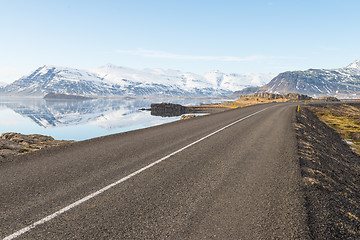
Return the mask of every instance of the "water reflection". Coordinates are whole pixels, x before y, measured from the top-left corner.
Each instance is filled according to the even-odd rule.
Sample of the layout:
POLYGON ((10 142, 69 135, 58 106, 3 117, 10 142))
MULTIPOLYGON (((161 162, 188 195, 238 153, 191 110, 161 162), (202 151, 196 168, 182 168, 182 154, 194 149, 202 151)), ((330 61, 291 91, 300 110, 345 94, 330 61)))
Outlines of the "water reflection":
POLYGON ((156 116, 151 116, 150 112, 138 110, 142 108, 150 108, 151 103, 171 102, 183 105, 190 105, 221 101, 218 99, 96 99, 84 101, 58 101, 38 99, 0 99, 0 129, 0 133, 12 131, 26 134, 33 133, 38 133, 52 136, 58 139, 66 139, 81 140, 113 133, 121 132, 157 125, 177 120, 181 117, 169 117, 165 118, 156 116))

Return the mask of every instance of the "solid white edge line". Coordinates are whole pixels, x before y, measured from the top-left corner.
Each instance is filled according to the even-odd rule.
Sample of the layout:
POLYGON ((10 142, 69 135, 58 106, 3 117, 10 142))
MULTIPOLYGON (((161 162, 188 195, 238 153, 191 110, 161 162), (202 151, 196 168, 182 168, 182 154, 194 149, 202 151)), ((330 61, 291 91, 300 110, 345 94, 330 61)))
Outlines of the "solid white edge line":
POLYGON ((182 151, 208 138, 213 135, 214 135, 235 124, 255 115, 269 108, 274 107, 272 106, 258 111, 233 122, 220 129, 217 130, 201 138, 170 154, 142 168, 111 184, 110 184, 103 188, 91 194, 86 196, 75 202, 57 211, 52 214, 47 216, 36 222, 23 228, 12 234, 4 238, 3 240, 10 240, 16 238, 34 228, 39 225, 43 224, 49 221, 75 207, 89 200, 115 186, 129 179, 161 162, 182 151))

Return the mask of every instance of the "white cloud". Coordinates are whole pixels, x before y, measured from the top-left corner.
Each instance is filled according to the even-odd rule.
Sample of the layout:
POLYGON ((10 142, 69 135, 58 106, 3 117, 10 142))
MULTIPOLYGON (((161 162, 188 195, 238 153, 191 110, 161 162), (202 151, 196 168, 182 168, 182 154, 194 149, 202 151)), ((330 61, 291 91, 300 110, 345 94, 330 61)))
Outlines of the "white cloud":
POLYGON ((284 58, 284 57, 267 56, 261 55, 256 55, 244 57, 230 56, 213 56, 191 55, 177 54, 161 51, 153 50, 149 50, 138 48, 140 49, 132 50, 118 50, 115 52, 122 54, 132 55, 145 57, 152 58, 161 58, 165 59, 184 60, 190 60, 211 61, 215 61, 236 62, 247 62, 267 59, 284 58))

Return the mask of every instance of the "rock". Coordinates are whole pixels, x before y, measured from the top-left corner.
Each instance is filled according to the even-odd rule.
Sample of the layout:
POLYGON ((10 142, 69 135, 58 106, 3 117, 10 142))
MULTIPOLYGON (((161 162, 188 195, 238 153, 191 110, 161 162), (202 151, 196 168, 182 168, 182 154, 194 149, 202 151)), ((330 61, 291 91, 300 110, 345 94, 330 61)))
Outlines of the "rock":
POLYGON ((322 100, 326 102, 340 102, 340 100, 335 97, 329 96, 325 96, 327 97, 321 97, 317 99, 322 100))
POLYGON ((6 149, 15 150, 19 150, 23 148, 23 146, 15 142, 5 139, 0 139, 0 149, 6 149))
POLYGON ((287 99, 305 100, 310 100, 313 98, 307 95, 295 93, 289 93, 283 96, 287 99))
POLYGON ((295 93, 279 94, 271 93, 264 91, 260 91, 262 90, 258 87, 249 87, 251 88, 246 88, 240 91, 233 92, 235 93, 229 96, 229 97, 233 98, 246 97, 254 97, 265 98, 271 100, 281 99, 282 98, 292 100, 310 100, 313 98, 311 97, 303 94, 295 93))
POLYGON ((184 120, 194 118, 196 117, 196 115, 190 114, 188 115, 182 115, 180 119, 180 120, 184 120))
POLYGON ((138 110, 143 111, 151 111, 151 108, 141 108, 138 110))
POLYGON ((306 95, 296 93, 292 93, 284 94, 284 95, 272 93, 264 92, 259 92, 257 93, 256 93, 248 95, 243 95, 243 97, 255 97, 264 98, 270 100, 282 99, 295 100, 311 100, 312 98, 306 95))
POLYGON ((73 141, 55 140, 51 136, 47 136, 38 134, 24 135, 24 134, 9 132, 11 133, 3 133, 0 137, 0 156, 5 157, 10 155, 19 154, 35 151, 45 148, 56 146, 67 143, 71 142, 73 141))
POLYGON ((54 141, 54 138, 50 137, 51 136, 46 136, 38 134, 24 135, 24 134, 9 132, 11 133, 3 133, 0 137, 2 139, 10 140, 10 141, 18 143, 27 145, 36 143, 37 142, 41 142, 54 141))
POLYGON ((187 108, 181 105, 177 104, 168 103, 164 103, 156 104, 158 103, 154 103, 152 104, 151 105, 151 115, 167 117, 175 116, 179 116, 185 113, 187 113, 187 108))
POLYGON ((0 156, 3 157, 16 154, 17 152, 18 151, 7 149, 4 149, 0 150, 0 156))
POLYGON ((351 133, 351 136, 353 140, 360 141, 360 132, 355 132, 351 133))

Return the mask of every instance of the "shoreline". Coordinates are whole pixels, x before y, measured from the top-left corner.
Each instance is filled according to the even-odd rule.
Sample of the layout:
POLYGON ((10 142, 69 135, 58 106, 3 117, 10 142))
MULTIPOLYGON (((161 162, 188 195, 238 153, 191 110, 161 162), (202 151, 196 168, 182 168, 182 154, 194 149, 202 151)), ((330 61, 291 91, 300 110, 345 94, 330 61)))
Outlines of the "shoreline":
MULTIPOLYGON (((219 103, 214 103, 194 105, 186 105, 184 106, 176 104, 168 104, 171 105, 178 105, 186 110, 177 115, 163 115, 166 116, 183 116, 177 121, 181 121, 197 117, 195 114, 210 114, 222 112, 231 109, 240 108, 253 105, 277 102, 282 102, 293 101, 297 99, 284 98, 284 95, 263 93, 251 95, 243 96, 236 100, 219 103)), ((2 134, 0 138, 0 158, 15 154, 24 154, 42 149, 60 145, 66 143, 77 142, 82 140, 73 141, 71 140, 56 140, 48 135, 32 134, 28 135, 24 134, 7 132, 2 134), (7 137, 2 136, 11 134, 19 136, 13 142, 7 137), (36 138, 49 139, 46 141, 40 141, 36 142, 36 138)), ((142 129, 152 126, 147 126, 134 129, 142 129)), ((123 132, 133 131, 133 130, 119 131, 118 133, 123 132)), ((295 95, 299 98, 305 98, 300 96, 305 96, 303 95, 295 95)), ((154 114, 156 116, 164 116, 160 114, 154 114)), ((101 135, 103 136, 110 135, 115 133, 101 135)), ((298 101, 307 101, 302 99, 298 99, 298 101)), ((96 138, 95 136, 88 139, 96 138)), ((164 122, 159 125, 165 124, 164 122)), ((219 99, 218 97, 213 99, 219 99)))

